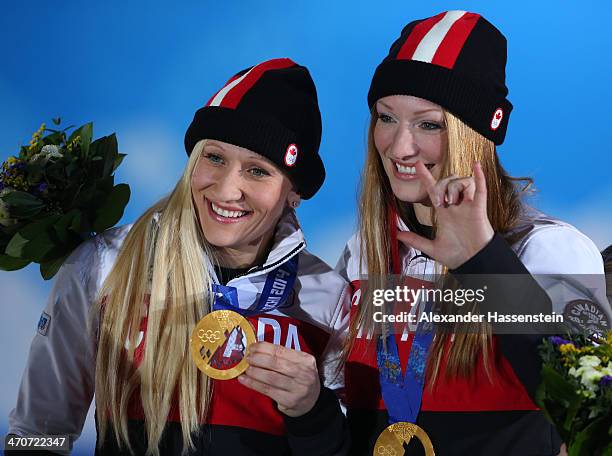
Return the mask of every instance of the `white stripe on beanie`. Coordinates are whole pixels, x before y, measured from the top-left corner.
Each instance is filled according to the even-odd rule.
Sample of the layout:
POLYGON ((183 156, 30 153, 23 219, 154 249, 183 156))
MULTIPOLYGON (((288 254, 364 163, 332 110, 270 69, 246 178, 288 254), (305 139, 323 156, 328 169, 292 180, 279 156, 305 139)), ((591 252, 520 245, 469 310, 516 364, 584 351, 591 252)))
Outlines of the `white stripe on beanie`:
POLYGON ((453 11, 448 11, 442 20, 435 24, 423 38, 413 53, 412 60, 423 61, 421 62, 431 63, 440 45, 454 23, 466 14, 466 11, 453 11))
POLYGON ((216 96, 212 99, 208 106, 220 106, 227 93, 241 82, 255 67, 255 66, 241 76, 234 80, 229 83, 218 92, 216 96))

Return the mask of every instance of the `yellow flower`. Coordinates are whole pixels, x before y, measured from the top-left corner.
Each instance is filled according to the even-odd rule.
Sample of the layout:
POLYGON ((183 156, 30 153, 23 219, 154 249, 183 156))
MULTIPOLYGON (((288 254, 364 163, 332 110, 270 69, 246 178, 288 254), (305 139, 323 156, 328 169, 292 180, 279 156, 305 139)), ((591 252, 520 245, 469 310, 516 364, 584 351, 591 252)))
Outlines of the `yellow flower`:
POLYGON ((579 353, 579 351, 573 344, 569 343, 567 344, 563 344, 559 346, 559 349, 562 354, 567 355, 571 354, 572 353, 579 353))
POLYGON ((32 138, 29 143, 30 144, 29 149, 29 150, 33 150, 37 146, 38 142, 41 138, 46 128, 46 126, 44 122, 43 122, 39 128, 34 134, 33 132, 32 138))

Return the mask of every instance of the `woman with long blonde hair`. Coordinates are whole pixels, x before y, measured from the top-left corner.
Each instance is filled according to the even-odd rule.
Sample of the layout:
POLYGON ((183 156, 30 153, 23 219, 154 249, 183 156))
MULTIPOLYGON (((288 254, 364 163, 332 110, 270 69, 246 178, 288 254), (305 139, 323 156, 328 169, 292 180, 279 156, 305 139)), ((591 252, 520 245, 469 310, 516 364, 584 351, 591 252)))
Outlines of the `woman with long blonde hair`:
POLYGON ((305 250, 305 241, 294 211, 302 199, 311 198, 322 185, 326 173, 318 152, 321 136, 321 122, 315 86, 307 69, 286 58, 270 60, 236 74, 196 113, 184 139, 189 158, 183 174, 171 194, 151 207, 133 225, 111 229, 79 247, 61 268, 46 311, 50 320, 47 331, 36 335, 9 425, 12 434, 68 434, 71 442, 78 437, 94 393, 98 436, 96 455, 144 454, 159 455, 202 454, 322 455, 346 454, 348 433, 335 391, 340 385, 337 362, 341 348, 341 335, 348 322, 346 282, 322 261, 305 250), (242 314, 259 341, 248 345, 248 327, 235 327, 224 334, 203 328, 196 337, 219 343, 212 353, 195 352, 200 364, 204 358, 226 380, 212 379, 200 371, 190 352, 190 339, 198 322, 218 309, 242 314), (246 359, 248 367, 244 373, 229 374, 246 359), (94 323, 86 328, 90 313, 94 323))
POLYGON ((612 313, 602 294, 602 263, 593 242, 573 227, 527 207, 520 199, 531 180, 511 178, 501 165, 495 149, 504 139, 511 109, 505 84, 506 40, 499 30, 478 14, 461 11, 450 11, 407 24, 374 74, 367 100, 371 111, 367 155, 362 177, 358 232, 349 241, 336 269, 351 283, 353 293, 345 370, 347 413, 352 439, 352 454, 390 454, 388 435, 395 435, 411 455, 434 451, 439 455, 557 455, 560 444, 557 434, 534 403, 540 368, 537 346, 543 334, 521 334, 521 326, 506 334, 494 333, 485 310, 534 315, 564 314, 576 310, 575 301, 588 300, 596 311, 603 330, 612 320, 612 313), (547 292, 561 286, 560 274, 597 274, 595 288, 576 281, 571 302, 551 298, 547 292), (456 292, 450 300, 435 298, 438 284, 446 284, 445 292, 456 292), (405 299, 405 286, 430 298, 405 299), (556 274, 547 282, 535 274, 556 274), (391 281, 390 275, 401 276, 399 284, 391 281), (422 445, 414 437, 417 424, 422 445), (470 290, 474 299, 465 303, 470 290))

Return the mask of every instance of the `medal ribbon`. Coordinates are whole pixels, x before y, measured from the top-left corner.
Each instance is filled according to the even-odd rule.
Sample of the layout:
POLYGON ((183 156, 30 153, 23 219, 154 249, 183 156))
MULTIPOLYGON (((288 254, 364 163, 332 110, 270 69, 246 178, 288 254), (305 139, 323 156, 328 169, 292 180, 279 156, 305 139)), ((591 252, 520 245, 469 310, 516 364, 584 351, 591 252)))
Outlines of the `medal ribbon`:
POLYGON ((268 312, 284 306, 293 289, 294 284, 297 276, 298 264, 298 255, 295 255, 287 261, 268 273, 260 298, 257 301, 255 308, 240 308, 237 288, 218 284, 212 284, 212 290, 215 297, 213 306, 213 310, 231 310, 245 316, 268 312))
MULTIPOLYGON (((427 322, 419 322, 414 336, 404 377, 402 371, 395 334, 391 331, 386 337, 386 351, 382 336, 377 341, 377 361, 382 395, 389 415, 389 425, 398 422, 406 422, 415 423, 420 409, 429 349, 434 335, 434 329, 432 324, 427 322)), ((391 244, 392 266, 394 274, 400 275, 400 265, 396 223, 397 213, 392 206, 389 211, 389 222, 391 230, 391 244)), ((423 311, 428 313, 431 309, 431 303, 426 302, 423 311)))

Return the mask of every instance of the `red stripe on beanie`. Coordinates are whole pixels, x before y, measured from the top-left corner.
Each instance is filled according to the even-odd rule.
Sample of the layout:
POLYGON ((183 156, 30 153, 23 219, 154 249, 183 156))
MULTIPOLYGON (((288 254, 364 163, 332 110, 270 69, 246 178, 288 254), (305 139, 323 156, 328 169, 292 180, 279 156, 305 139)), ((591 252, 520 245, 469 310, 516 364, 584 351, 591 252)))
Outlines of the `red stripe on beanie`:
POLYGON ((443 19, 446 13, 444 12, 427 19, 417 24, 409 35, 396 56, 396 59, 401 60, 408 60, 412 59, 414 52, 426 34, 430 31, 432 27, 443 19))
POLYGON ((244 74, 237 74, 232 77, 216 92, 213 95, 208 101, 205 105, 205 106, 209 106, 210 104, 218 94, 220 92, 228 85, 235 80, 241 77, 244 74))
POLYGON ((237 107, 243 97, 254 85, 266 71, 280 69, 288 68, 296 65, 293 61, 287 58, 281 58, 279 59, 273 59, 262 63, 252 68, 246 77, 226 94, 219 106, 234 109, 237 107))
POLYGON ((431 63, 451 69, 453 68, 457 58, 469 36, 481 16, 474 13, 466 13, 452 25, 443 39, 434 55, 431 63))

